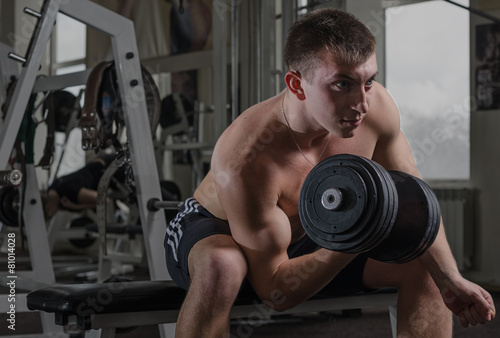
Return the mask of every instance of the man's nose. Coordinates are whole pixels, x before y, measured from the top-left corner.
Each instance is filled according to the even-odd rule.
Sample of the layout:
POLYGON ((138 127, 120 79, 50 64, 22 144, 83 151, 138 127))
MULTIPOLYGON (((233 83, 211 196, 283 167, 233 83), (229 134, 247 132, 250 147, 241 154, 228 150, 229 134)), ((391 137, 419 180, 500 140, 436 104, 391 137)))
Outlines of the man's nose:
POLYGON ((358 91, 355 95, 354 101, 351 108, 354 110, 358 111, 360 113, 365 114, 368 112, 369 108, 367 98, 367 93, 364 87, 358 91))

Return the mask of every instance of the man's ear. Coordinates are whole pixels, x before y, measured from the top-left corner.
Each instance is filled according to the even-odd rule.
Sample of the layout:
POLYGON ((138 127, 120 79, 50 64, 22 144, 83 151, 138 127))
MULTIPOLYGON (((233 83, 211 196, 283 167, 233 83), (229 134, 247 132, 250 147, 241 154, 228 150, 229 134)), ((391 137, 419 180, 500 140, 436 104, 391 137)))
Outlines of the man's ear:
POLYGON ((291 93, 297 97, 297 99, 301 100, 305 100, 305 95, 304 91, 302 87, 303 80, 300 73, 295 71, 288 71, 285 75, 285 82, 287 86, 291 93))

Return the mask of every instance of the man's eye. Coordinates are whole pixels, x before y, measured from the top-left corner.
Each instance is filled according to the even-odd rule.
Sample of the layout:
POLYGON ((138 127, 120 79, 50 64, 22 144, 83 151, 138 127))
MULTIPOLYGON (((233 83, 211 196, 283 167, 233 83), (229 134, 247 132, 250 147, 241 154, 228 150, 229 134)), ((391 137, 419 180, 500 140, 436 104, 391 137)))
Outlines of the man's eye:
POLYGON ((374 85, 373 84, 375 81, 375 79, 371 79, 365 84, 368 86, 374 85))
POLYGON ((348 87, 348 82, 346 81, 338 81, 340 82, 336 82, 335 85, 340 88, 343 89, 348 87))

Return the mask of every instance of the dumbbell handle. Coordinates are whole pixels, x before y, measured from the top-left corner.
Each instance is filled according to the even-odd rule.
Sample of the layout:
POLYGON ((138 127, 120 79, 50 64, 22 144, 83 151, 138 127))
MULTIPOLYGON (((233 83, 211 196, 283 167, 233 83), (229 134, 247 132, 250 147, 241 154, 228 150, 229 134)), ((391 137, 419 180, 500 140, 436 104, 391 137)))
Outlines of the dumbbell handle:
POLYGON ((336 188, 330 188, 326 190, 325 190, 321 198, 321 202, 324 208, 328 210, 335 210, 339 209, 342 203, 343 199, 342 193, 340 189, 336 188))
POLYGON ((22 172, 16 169, 9 171, 0 171, 0 186, 7 186, 18 185, 21 183, 22 179, 22 172))

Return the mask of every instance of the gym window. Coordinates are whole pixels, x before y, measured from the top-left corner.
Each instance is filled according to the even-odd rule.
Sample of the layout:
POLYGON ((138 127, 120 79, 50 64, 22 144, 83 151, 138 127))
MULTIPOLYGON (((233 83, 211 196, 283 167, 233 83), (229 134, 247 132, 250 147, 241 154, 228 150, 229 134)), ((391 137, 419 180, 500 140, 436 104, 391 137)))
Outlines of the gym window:
MULTIPOLYGON (((445 2, 431 1, 386 9, 386 66, 387 76, 386 85, 400 108, 402 129, 408 139, 421 174, 425 179, 469 179, 470 144, 469 137, 471 95, 470 90, 470 64, 469 15, 468 11, 445 2)), ((469 0, 456 1, 462 5, 469 6, 469 0)))
MULTIPOLYGON (((86 70, 86 36, 87 26, 59 12, 56 19, 55 32, 53 33, 51 51, 51 73, 54 75, 60 75, 74 73, 86 70)), ((79 129, 75 127, 68 136, 63 133, 56 133, 55 137, 56 147, 54 155, 55 159, 54 163, 58 163, 60 156, 63 156, 57 175, 60 176, 71 172, 83 166, 85 162, 85 153, 81 147, 81 133, 79 129)), ((85 85, 81 85, 62 89, 78 97, 80 91, 85 85)), ((51 173, 50 181, 54 180, 55 168, 51 173)), ((84 96, 79 103, 83 106, 83 102, 84 96)))

